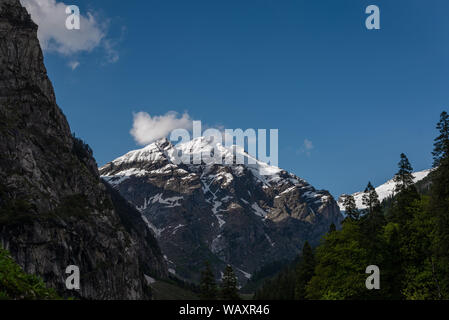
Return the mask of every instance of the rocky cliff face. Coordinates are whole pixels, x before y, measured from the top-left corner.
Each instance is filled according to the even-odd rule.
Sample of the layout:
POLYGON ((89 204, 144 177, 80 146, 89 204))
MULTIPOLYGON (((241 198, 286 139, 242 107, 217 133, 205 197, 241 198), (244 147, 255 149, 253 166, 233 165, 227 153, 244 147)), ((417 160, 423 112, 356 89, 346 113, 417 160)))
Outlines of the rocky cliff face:
POLYGON ((131 207, 115 192, 101 182, 91 150, 79 140, 73 137, 65 117, 57 105, 52 85, 47 76, 42 54, 37 37, 37 27, 18 0, 0 0, 0 244, 9 251, 26 272, 41 275, 46 282, 64 294, 94 299, 141 299, 150 297, 144 274, 159 277, 167 276, 166 266, 156 241, 137 211, 131 207), (65 291, 65 268, 69 265, 78 265, 81 272, 81 289, 78 293, 65 291))
MULTIPOLYGON (((300 251, 305 241, 317 244, 321 236, 327 232, 331 223, 339 224, 342 218, 336 202, 328 192, 315 190, 309 183, 283 170, 258 162, 253 165, 237 164, 233 160, 231 165, 176 164, 174 154, 190 155, 191 160, 202 152, 210 153, 211 144, 204 138, 198 138, 190 142, 174 146, 165 138, 139 150, 132 151, 100 168, 101 176, 112 185, 128 200, 138 208, 157 237, 172 272, 184 278, 197 281, 205 259, 213 264, 218 277, 226 264, 231 264, 242 282, 263 265, 276 260, 293 259, 300 251), (260 175, 261 169, 270 175, 260 175)), ((238 151, 244 157, 249 157, 243 150, 219 147, 223 158, 233 159, 238 151)))

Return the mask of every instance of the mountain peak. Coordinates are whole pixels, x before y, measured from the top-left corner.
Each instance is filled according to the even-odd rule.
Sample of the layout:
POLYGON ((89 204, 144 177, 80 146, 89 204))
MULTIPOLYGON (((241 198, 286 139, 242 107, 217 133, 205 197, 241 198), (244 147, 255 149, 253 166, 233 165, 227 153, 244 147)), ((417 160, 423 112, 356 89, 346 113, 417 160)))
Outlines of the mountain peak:
POLYGON ((218 274, 226 264, 232 264, 241 280, 246 281, 248 275, 263 263, 287 258, 292 259, 299 253, 305 240, 316 243, 321 235, 327 232, 331 223, 338 225, 342 217, 335 201, 327 191, 317 190, 303 179, 278 168, 256 160, 254 164, 240 164, 233 161, 221 164, 191 163, 176 163, 174 153, 185 154, 190 160, 204 153, 210 154, 212 146, 219 150, 223 159, 232 160, 239 153, 248 159, 252 157, 237 146, 225 147, 203 137, 199 137, 190 141, 173 145, 166 140, 159 140, 139 150, 132 151, 100 168, 101 177, 108 182, 141 212, 149 228, 157 237, 171 269, 182 277, 191 280, 198 280, 198 261, 203 261, 205 256, 212 257, 214 267, 218 274), (261 175, 259 170, 268 170, 270 175, 261 175))
POLYGON ((115 168, 115 173, 117 173, 119 168, 130 167, 139 164, 138 166, 143 167, 156 162, 162 162, 166 164, 178 165, 181 164, 188 166, 209 165, 217 165, 235 167, 243 166, 249 169, 257 179, 264 183, 271 181, 278 181, 279 175, 286 172, 278 167, 270 165, 264 162, 260 161, 255 157, 247 153, 244 148, 238 145, 225 146, 219 143, 214 143, 213 140, 207 137, 198 137, 189 141, 180 143, 173 145, 167 138, 163 138, 151 143, 141 149, 133 150, 101 167, 100 170, 103 170, 115 168), (207 158, 210 162, 205 162, 207 158))
POLYGON ((159 139, 152 143, 158 146, 160 148, 164 150, 169 149, 173 147, 172 143, 165 137, 160 139, 159 139))

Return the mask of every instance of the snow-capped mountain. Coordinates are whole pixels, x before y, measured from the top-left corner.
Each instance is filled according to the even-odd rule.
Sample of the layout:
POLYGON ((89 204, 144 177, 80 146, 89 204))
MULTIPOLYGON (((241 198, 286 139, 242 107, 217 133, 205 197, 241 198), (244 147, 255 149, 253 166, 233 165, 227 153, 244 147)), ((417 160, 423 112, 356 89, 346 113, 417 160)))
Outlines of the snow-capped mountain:
MULTIPOLYGON (((395 190, 396 184, 392 178, 383 184, 375 188, 376 191, 379 197, 379 201, 381 202, 385 199, 393 195, 395 190)), ((427 170, 421 171, 413 173, 414 180, 413 178, 414 183, 423 180, 431 172, 431 168, 427 170)), ((362 203, 363 191, 352 194, 355 200, 358 209, 367 209, 362 203)), ((341 211, 344 211, 345 209, 343 204, 345 195, 341 195, 338 200, 338 204, 341 211)))
POLYGON ((117 189, 123 196, 140 210, 148 226, 156 236, 172 272, 190 280, 197 280, 205 260, 210 261, 218 276, 226 264, 231 264, 241 280, 249 278, 254 271, 267 263, 277 260, 294 258, 300 251, 306 239, 315 245, 332 223, 339 224, 342 217, 336 202, 327 191, 315 190, 309 183, 290 173, 254 159, 253 164, 236 164, 235 159, 239 155, 247 159, 251 158, 242 148, 217 146, 225 160, 224 164, 177 164, 177 156, 184 155, 193 159, 202 153, 210 153, 212 146, 208 140, 202 137, 174 146, 165 138, 140 149, 132 151, 100 168, 102 177, 117 189))

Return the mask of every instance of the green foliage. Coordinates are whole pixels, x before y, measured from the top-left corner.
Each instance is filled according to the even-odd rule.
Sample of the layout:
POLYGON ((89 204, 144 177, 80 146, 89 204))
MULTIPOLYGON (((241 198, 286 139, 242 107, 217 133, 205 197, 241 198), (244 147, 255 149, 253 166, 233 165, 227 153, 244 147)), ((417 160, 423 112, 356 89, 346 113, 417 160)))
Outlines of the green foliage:
POLYGON ((364 191, 363 197, 362 198, 362 202, 368 209, 368 213, 372 213, 375 210, 380 206, 380 201, 379 203, 378 195, 371 183, 372 182, 368 182, 367 186, 364 191))
POLYGON ((72 135, 73 145, 72 150, 77 157, 81 162, 83 162, 92 157, 93 153, 93 152, 89 145, 86 143, 81 139, 76 137, 75 133, 72 133, 72 135))
POLYGON ((7 251, 0 248, 0 299, 8 299, 49 300, 60 299, 60 298, 53 289, 48 289, 40 278, 33 275, 26 274, 15 262, 7 251))
POLYGON ((198 289, 196 285, 189 283, 183 281, 177 278, 171 276, 169 279, 159 280, 151 284, 151 290, 154 300, 199 300, 198 294, 198 289))
POLYGON ((354 200, 350 196, 345 199, 345 206, 347 217, 342 224, 341 230, 332 230, 325 236, 313 255, 312 250, 305 247, 300 262, 296 263, 296 272, 291 272, 292 268, 288 268, 266 283, 256 292, 255 299, 293 299, 291 293, 291 283, 295 283, 296 299, 303 299, 305 286, 305 299, 337 300, 348 299, 377 299, 424 300, 449 299, 449 115, 444 111, 437 126, 439 134, 435 141, 435 147, 433 152, 435 168, 426 180, 417 186, 413 184, 412 167, 405 154, 401 154, 398 171, 394 179, 397 184, 395 194, 380 205, 377 193, 370 182, 366 188, 363 197, 363 204, 368 208, 361 214, 357 211, 354 200), (377 265, 380 269, 380 290, 368 290, 364 284, 368 276, 365 272, 368 265, 377 265), (312 271, 312 264, 316 265, 312 271))
POLYGON ((255 299, 275 300, 282 299, 304 299, 301 293, 305 284, 306 292, 305 299, 336 300, 367 299, 377 299, 416 300, 445 298, 445 289, 447 284, 444 271, 445 264, 441 263, 442 256, 438 255, 441 242, 438 225, 439 219, 431 208, 429 196, 410 195, 409 189, 401 192, 392 199, 394 206, 393 210, 404 210, 404 214, 398 215, 390 214, 386 220, 381 210, 375 210, 362 216, 359 220, 345 219, 340 230, 329 232, 315 251, 315 255, 307 254, 310 267, 313 256, 315 265, 313 272, 305 272, 305 253, 295 265, 296 272, 291 272, 292 268, 287 268, 271 280, 267 281, 256 293, 255 299), (367 290, 365 286, 366 275, 365 270, 368 265, 378 265, 381 272, 381 290, 367 290), (291 296, 291 283, 296 283, 294 290, 297 295, 291 296), (310 274, 314 275, 306 282, 310 274))
POLYGON ((84 218, 88 217, 88 213, 93 211, 93 208, 88 199, 86 195, 82 194, 74 194, 76 195, 71 195, 64 198, 60 205, 56 208, 54 212, 53 212, 48 215, 67 216, 80 218, 84 218))
POLYGON ((435 137, 434 144, 434 149, 432 153, 434 160, 433 168, 436 168, 440 166, 442 160, 447 158, 449 155, 449 114, 445 111, 441 113, 439 122, 437 124, 436 129, 440 132, 436 139, 435 137))
POLYGON ((201 274, 200 289, 200 296, 202 300, 213 300, 217 299, 217 286, 216 284, 214 275, 211 269, 210 263, 206 261, 205 263, 205 267, 201 274))
POLYGON ((89 202, 86 196, 82 194, 75 194, 63 198, 59 206, 52 211, 48 212, 42 212, 37 215, 35 206, 29 200, 24 198, 20 199, 14 199, 6 200, 0 207, 0 225, 15 225, 17 224, 22 225, 30 223, 34 221, 43 221, 57 217, 62 217, 89 218, 88 213, 93 211, 94 209, 89 202))
POLYGON ((360 211, 357 209, 354 197, 351 195, 347 195, 348 196, 345 196, 343 205, 344 205, 346 217, 353 220, 358 220, 360 217, 360 211))
POLYGON ((309 243, 306 241, 303 248, 302 253, 301 261, 298 263, 296 273, 295 299, 300 300, 304 300, 306 297, 306 288, 308 284, 314 275, 315 265, 315 260, 313 251, 309 243))
POLYGON ((254 300, 294 300, 295 296, 296 282, 296 270, 295 266, 291 265, 284 269, 277 275, 271 279, 265 281, 263 285, 256 292, 254 296, 254 300))
POLYGON ((413 174, 412 176, 413 169, 408 159, 404 153, 401 153, 400 158, 401 158, 399 164, 398 162, 399 170, 396 174, 393 180, 396 184, 395 191, 398 192, 404 191, 413 185, 413 174))
POLYGON ((97 165, 93 156, 93 152, 89 145, 81 139, 76 137, 74 132, 72 134, 72 152, 83 166, 82 170, 86 170, 89 174, 96 178, 98 177, 98 172, 97 165))
POLYGON ((265 265, 264 265, 253 273, 250 279, 244 286, 240 291, 241 293, 252 294, 258 290, 265 282, 273 277, 280 272, 287 266, 292 263, 290 262, 292 261, 284 259, 285 260, 280 260, 271 262, 265 265))
POLYGON ((237 284, 237 279, 232 268, 229 264, 225 269, 222 280, 221 287, 221 298, 224 300, 240 300, 240 297, 238 293, 237 284))
POLYGON ((440 117, 440 122, 436 125, 439 131, 439 135, 435 140, 433 155, 434 157, 434 165, 436 168, 432 173, 432 177, 433 183, 431 189, 430 206, 430 210, 435 216, 436 221, 435 244, 435 259, 432 263, 433 272, 434 272, 438 290, 442 298, 449 299, 449 117, 447 113, 443 112, 440 117))
POLYGON ((388 221, 392 221, 403 225, 412 218, 412 216, 416 202, 414 201, 420 200, 420 196, 416 189, 413 185, 405 189, 394 197, 391 202, 390 206, 386 212, 386 217, 388 221))
POLYGON ((396 183, 395 193, 396 191, 398 195, 391 199, 390 206, 386 213, 388 220, 398 223, 403 227, 412 217, 412 212, 415 201, 421 199, 416 188, 413 183, 412 167, 409 162, 406 156, 402 152, 400 161, 398 164, 399 169, 395 176, 394 180, 396 183))
POLYGON ((13 200, 8 200, 4 202, 0 208, 0 225, 4 225, 6 224, 10 225, 17 224, 23 224, 21 223, 32 221, 32 211, 35 207, 26 199, 11 199, 13 200))
POLYGON ((340 231, 329 233, 324 239, 323 243, 316 249, 316 255, 317 265, 315 269, 315 276, 313 276, 307 287, 307 298, 312 299, 355 299, 364 296, 366 292, 365 281, 366 277, 365 270, 370 263, 367 250, 362 245, 360 241, 362 237, 360 225, 351 221, 346 221, 340 231))

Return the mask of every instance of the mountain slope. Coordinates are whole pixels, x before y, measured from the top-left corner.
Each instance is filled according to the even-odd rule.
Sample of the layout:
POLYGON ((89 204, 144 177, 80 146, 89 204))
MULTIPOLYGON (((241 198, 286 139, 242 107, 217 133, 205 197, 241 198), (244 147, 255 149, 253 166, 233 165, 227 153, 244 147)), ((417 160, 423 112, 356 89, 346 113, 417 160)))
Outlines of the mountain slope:
MULTIPOLYGON (((174 146, 165 138, 138 150, 132 151, 100 168, 100 174, 128 200, 138 208, 157 237, 172 271, 189 280, 197 280, 205 259, 210 260, 218 277, 226 264, 231 264, 242 282, 247 280, 255 270, 268 263, 279 260, 292 259, 298 254, 305 240, 316 244, 332 223, 339 224, 341 217, 337 204, 327 191, 316 190, 305 181, 285 171, 258 161, 251 165, 239 164, 231 160, 228 164, 176 164, 175 154, 181 153, 193 159, 202 152, 210 153, 211 146, 208 140, 202 137, 174 146), (260 175, 261 170, 271 175, 260 175)), ((233 160, 234 149, 218 145, 223 158, 233 160)), ((248 159, 249 155, 237 147, 234 152, 248 159)))
MULTIPOLYGON (((379 200, 382 202, 385 199, 393 195, 395 190, 396 184, 392 178, 383 184, 375 188, 375 189, 379 196, 379 200)), ((414 183, 421 181, 427 177, 431 171, 430 169, 413 173, 414 183)), ((359 192, 352 194, 354 198, 358 209, 366 209, 366 206, 363 205, 362 200, 363 195, 363 191, 359 192)), ((341 195, 338 200, 338 204, 341 211, 344 211, 345 209, 343 204, 345 195, 341 195)))
POLYGON ((37 27, 18 0, 0 0, 0 210, 0 245, 7 249, 25 272, 42 276, 46 283, 55 288, 63 295, 94 299, 142 299, 152 297, 145 283, 144 273, 160 278, 167 275, 166 266, 156 241, 136 210, 110 190, 101 182, 96 164, 89 147, 71 135, 67 120, 57 105, 52 85, 47 75, 40 46, 37 37, 37 27), (65 268, 70 265, 78 265, 81 273, 81 290, 77 292, 65 290, 65 268))
POLYGON ((33 300, 53 300, 60 299, 54 290, 46 288, 45 284, 38 277, 24 273, 22 269, 15 262, 7 251, 1 248, 0 249, 0 300, 22 299, 33 300))

